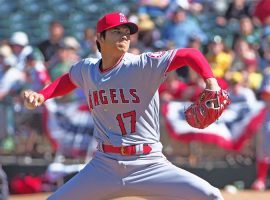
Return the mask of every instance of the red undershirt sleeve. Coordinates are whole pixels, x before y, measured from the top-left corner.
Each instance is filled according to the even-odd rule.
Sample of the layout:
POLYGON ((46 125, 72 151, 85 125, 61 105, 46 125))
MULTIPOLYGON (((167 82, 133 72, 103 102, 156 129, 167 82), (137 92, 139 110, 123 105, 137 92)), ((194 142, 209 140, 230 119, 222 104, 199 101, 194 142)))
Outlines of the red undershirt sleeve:
POLYGON ((38 92, 44 96, 45 100, 55 97, 60 96, 62 96, 69 93, 74 90, 77 86, 73 84, 70 78, 68 73, 65 74, 59 77, 54 81, 46 87, 40 91, 38 92))
POLYGON ((169 72, 176 69, 184 66, 188 66, 190 67, 199 74, 202 78, 206 79, 209 78, 213 78, 214 76, 210 65, 206 59, 200 51, 196 49, 190 48, 185 48, 181 49, 178 49, 168 68, 166 72, 169 72))

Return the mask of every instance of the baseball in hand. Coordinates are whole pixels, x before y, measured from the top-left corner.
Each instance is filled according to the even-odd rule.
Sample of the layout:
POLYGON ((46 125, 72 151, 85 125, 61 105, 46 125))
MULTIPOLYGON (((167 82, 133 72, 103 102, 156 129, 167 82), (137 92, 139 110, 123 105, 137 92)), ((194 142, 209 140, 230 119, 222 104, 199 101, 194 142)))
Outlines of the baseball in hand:
POLYGON ((30 103, 25 100, 24 101, 24 105, 27 109, 32 110, 36 108, 36 106, 32 103, 30 103))
POLYGON ((27 109, 32 110, 43 104, 44 100, 44 96, 35 92, 31 90, 27 90, 22 93, 22 96, 24 100, 24 105, 27 109))

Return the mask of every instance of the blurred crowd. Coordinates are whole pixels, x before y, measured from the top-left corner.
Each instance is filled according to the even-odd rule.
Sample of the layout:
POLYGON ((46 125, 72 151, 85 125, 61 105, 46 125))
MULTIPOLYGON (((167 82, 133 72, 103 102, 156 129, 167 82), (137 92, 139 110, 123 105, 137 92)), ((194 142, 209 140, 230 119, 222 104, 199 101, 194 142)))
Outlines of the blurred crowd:
MULTIPOLYGON (((149 51, 159 51, 177 48, 195 48, 200 50, 206 57, 212 67, 215 76, 218 80, 222 88, 228 89, 231 94, 232 101, 246 100, 250 104, 259 98, 260 89, 263 78, 270 72, 270 2, 265 0, 163 0, 140 0, 129 8, 124 9, 125 14, 129 16, 130 21, 137 23, 139 27, 139 32, 131 37, 131 43, 130 52, 136 54, 149 51)), ((84 30, 83 37, 79 38, 66 34, 64 25, 61 20, 55 19, 48 24, 48 38, 42 38, 36 43, 31 42, 31 35, 27 35, 25 30, 13 32, 9 38, 0 38, 0 111, 1 119, 0 126, 1 152, 17 147, 13 137, 16 131, 23 132, 22 129, 27 129, 27 126, 37 127, 38 132, 42 131, 41 123, 38 116, 42 109, 31 113, 32 117, 28 117, 29 112, 25 110, 21 102, 20 93, 25 89, 39 90, 64 73, 68 72, 72 64, 84 57, 100 57, 96 44, 95 27, 90 26, 84 30), (31 124, 29 119, 33 120, 31 124)), ((187 101, 193 101, 205 86, 202 79, 188 67, 185 66, 170 74, 168 78, 159 89, 162 101, 167 102, 172 100, 187 101)), ((80 93, 68 98, 68 102, 80 98, 80 93)), ((29 140, 25 144, 31 153, 34 149, 34 144, 28 144, 29 140)), ((27 139, 32 138, 26 134, 27 139)))
MULTIPOLYGON (((200 50, 206 57, 212 67, 214 74, 222 87, 229 90, 233 101, 237 101, 245 99, 250 103, 260 98, 259 94, 262 81, 265 75, 270 73, 270 2, 266 0, 253 1, 249 0, 161 0, 141 0, 125 11, 131 21, 137 23, 139 27, 139 32, 131 37, 131 45, 130 52, 136 54, 148 51, 159 51, 177 48, 195 48, 200 50)), ((39 90, 64 73, 68 72, 72 64, 84 57, 97 57, 101 56, 96 48, 95 27, 90 26, 84 30, 83 38, 79 38, 65 33, 65 26, 56 18, 48 24, 48 38, 40 38, 39 43, 32 43, 31 35, 27 35, 25 30, 17 31, 11 34, 9 38, 0 38, 0 112, 1 118, 0 127, 0 149, 6 151, 16 147, 16 142, 13 137, 17 131, 21 132, 28 127, 37 127, 38 132, 42 132, 41 121, 37 117, 42 110, 31 112, 32 117, 28 116, 29 112, 25 110, 21 102, 20 93, 25 89, 39 90)), ((161 100, 167 102, 172 100, 193 101, 204 87, 204 81, 188 67, 184 66, 175 72, 170 74, 168 78, 160 87, 161 100)), ((30 144, 25 143, 27 151, 34 151, 34 142, 30 144)), ((80 93, 68 98, 68 102, 80 98, 80 93)), ((26 139, 33 138, 26 134, 26 139)))
MULTIPOLYGON (((139 27, 139 32, 131 37, 131 43, 130 52, 136 54, 149 51, 159 51, 177 48, 195 48, 200 50, 206 57, 212 67, 214 74, 217 78, 222 88, 229 89, 233 101, 245 100, 250 104, 260 98, 260 90, 263 77, 270 73, 270 2, 266 0, 139 0, 133 5, 122 10, 129 16, 130 21, 137 23, 139 27)), ((23 106, 20 96, 24 89, 39 90, 64 73, 68 72, 72 64, 84 57, 101 57, 96 46, 95 26, 90 26, 85 29, 81 38, 66 34, 64 25, 60 20, 56 19, 48 23, 48 38, 40 38, 39 42, 32 43, 31 35, 24 30, 13 32, 9 38, 0 38, 0 154, 12 152, 16 149, 17 153, 22 152, 32 154, 47 151, 46 147, 40 148, 35 147, 37 142, 49 144, 49 142, 36 136, 44 133, 41 117, 42 109, 29 112, 23 106)), ((204 81, 188 67, 184 66, 171 74, 159 89, 162 101, 166 102, 174 100, 185 101, 194 101, 196 97, 204 87, 204 81)), ((80 92, 66 99, 58 101, 73 101, 81 97, 80 92)))

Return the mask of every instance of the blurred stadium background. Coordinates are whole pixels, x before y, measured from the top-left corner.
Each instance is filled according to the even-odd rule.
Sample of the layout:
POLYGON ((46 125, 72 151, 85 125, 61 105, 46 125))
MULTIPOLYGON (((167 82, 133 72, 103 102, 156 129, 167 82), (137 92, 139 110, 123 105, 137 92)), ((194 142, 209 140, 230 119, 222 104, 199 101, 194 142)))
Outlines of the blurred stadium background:
MULTIPOLYGON (((269 76, 270 58, 270 2, 266 0, 159 0, 154 1, 138 0, 71 0, 48 0, 44 1, 34 0, 0 0, 0 136, 0 164, 7 177, 1 175, 1 195, 5 189, 7 179, 10 194, 36 193, 41 192, 52 192, 69 179, 90 160, 95 148, 95 143, 92 137, 92 123, 91 116, 87 114, 84 98, 79 90, 68 96, 50 102, 40 109, 33 111, 29 111, 24 108, 20 96, 22 90, 29 88, 38 90, 63 73, 67 72, 72 63, 82 57, 90 56, 99 57, 95 45, 95 39, 94 30, 96 21, 105 13, 115 11, 121 11, 139 25, 140 31, 132 40, 130 52, 135 53, 165 50, 176 48, 191 47, 200 49, 206 56, 221 84, 231 92, 236 102, 244 102, 250 106, 260 100, 260 89, 264 78, 269 76), (63 32, 55 43, 47 42, 45 46, 40 44, 45 41, 50 41, 50 27, 53 21, 63 32), (25 47, 31 47, 28 53, 20 53, 25 47), (22 49, 17 52, 17 46, 22 49), (51 121, 58 121, 54 125, 51 121)), ((256 178, 256 167, 258 134, 254 134, 247 139, 239 152, 214 143, 206 143, 202 141, 183 141, 171 136, 165 124, 166 118, 161 113, 161 137, 164 147, 164 152, 173 163, 207 180, 212 184, 220 188, 230 185, 239 190, 250 188, 252 183, 256 178)), ((161 103, 166 104, 172 101, 192 101, 202 88, 201 79, 190 70, 184 67, 171 77, 160 89, 161 103)), ((266 183, 269 187, 269 175, 266 183)), ((241 116, 246 116, 244 111, 241 116)))

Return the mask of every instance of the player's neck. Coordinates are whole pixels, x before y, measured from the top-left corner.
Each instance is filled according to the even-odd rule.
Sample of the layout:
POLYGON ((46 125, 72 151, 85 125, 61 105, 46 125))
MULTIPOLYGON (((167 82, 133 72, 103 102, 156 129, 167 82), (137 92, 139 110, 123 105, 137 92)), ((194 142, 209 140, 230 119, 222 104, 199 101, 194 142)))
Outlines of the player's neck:
POLYGON ((124 56, 124 54, 120 55, 118 55, 114 57, 110 54, 108 54, 102 53, 102 65, 100 67, 101 70, 103 71, 107 69, 113 68, 115 66, 121 61, 123 56, 124 56))

